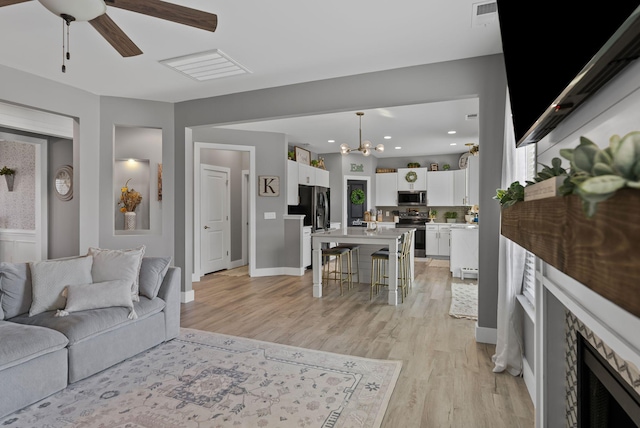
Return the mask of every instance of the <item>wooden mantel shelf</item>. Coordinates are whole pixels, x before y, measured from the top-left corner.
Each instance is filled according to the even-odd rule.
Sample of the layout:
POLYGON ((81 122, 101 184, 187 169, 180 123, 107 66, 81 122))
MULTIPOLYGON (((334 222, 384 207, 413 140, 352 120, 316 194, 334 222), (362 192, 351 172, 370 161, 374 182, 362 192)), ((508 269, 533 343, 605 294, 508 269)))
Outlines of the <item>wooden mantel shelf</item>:
POLYGON ((533 253, 538 257, 634 315, 640 318, 640 191, 631 189, 621 189, 609 200, 598 203, 597 212, 591 219, 583 215, 581 199, 574 195, 565 197, 561 196, 518 203, 501 211, 501 234, 533 253))

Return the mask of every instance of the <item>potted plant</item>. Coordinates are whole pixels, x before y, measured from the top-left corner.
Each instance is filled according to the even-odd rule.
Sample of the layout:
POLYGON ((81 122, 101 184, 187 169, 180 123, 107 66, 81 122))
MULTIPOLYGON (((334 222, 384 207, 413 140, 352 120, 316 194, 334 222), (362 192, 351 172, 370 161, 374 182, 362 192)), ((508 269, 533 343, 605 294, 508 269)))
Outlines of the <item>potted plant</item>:
POLYGON ((448 170, 450 169, 450 164, 446 163, 443 166, 443 170, 447 171, 448 170))
POLYGON ((454 223, 457 221, 457 217, 458 213, 454 211, 448 211, 450 212, 445 212, 445 218, 447 223, 454 223))
POLYGON ((420 168, 420 164, 416 162, 411 162, 407 164, 407 167, 410 168, 420 168))
POLYGON ((8 191, 13 191, 14 179, 16 170, 3 166, 0 170, 0 175, 4 175, 7 183, 8 191))
POLYGON ((437 214, 437 210, 431 209, 430 208, 428 215, 429 219, 431 222, 435 222, 437 214))

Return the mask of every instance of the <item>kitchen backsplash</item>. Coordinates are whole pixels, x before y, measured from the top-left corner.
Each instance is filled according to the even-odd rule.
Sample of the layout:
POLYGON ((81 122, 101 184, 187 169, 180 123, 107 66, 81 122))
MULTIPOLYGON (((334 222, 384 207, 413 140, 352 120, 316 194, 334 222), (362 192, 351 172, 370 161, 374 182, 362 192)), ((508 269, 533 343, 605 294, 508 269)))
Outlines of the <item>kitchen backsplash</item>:
POLYGON ((436 220, 437 223, 446 223, 445 214, 447 212, 457 212, 457 222, 461 223, 465 222, 465 216, 470 207, 454 206, 448 206, 438 207, 434 206, 430 207, 418 207, 414 208, 398 207, 376 207, 377 210, 382 210, 383 214, 383 222, 394 222, 394 213, 402 212, 417 211, 423 213, 427 213, 431 209, 437 211, 436 220))

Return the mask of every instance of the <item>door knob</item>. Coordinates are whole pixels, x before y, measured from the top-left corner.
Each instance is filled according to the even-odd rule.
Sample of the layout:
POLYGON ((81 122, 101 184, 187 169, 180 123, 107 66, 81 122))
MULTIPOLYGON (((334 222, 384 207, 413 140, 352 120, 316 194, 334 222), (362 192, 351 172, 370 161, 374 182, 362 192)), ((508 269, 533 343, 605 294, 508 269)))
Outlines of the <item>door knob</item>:
POLYGON ((210 229, 210 227, 206 225, 205 224, 204 229, 210 229))

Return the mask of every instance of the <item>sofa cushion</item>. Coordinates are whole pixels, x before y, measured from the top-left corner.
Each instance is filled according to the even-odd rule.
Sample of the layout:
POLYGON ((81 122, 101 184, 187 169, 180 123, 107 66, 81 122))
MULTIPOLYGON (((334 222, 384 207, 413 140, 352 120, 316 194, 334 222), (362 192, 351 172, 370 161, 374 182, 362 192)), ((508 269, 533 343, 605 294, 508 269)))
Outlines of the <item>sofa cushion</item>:
POLYGON ((0 370, 15 366, 45 354, 53 352, 66 347, 68 340, 64 335, 57 331, 41 327, 24 325, 5 321, 0 321, 0 357, 0 370))
POLYGON ((160 287, 171 262, 171 257, 143 257, 139 278, 139 293, 151 299, 157 297, 160 287))
POLYGON ((4 312, 2 308, 2 294, 3 296, 1 282, 2 281, 2 277, 0 274, 0 320, 4 320, 4 312))
POLYGON ((64 308, 65 304, 65 298, 61 295, 64 288, 69 285, 92 283, 91 269, 92 265, 92 256, 84 256, 84 257, 62 260, 48 260, 29 263, 32 277, 32 283, 33 299, 28 315, 33 316, 43 312, 64 308))
POLYGON ((0 282, 1 294, 0 301, 4 314, 4 319, 9 319, 29 311, 32 301, 32 294, 31 275, 28 263, 16 263, 2 262, 0 265, 0 282))
MULTIPOLYGON (((29 325, 35 325, 56 330, 64 334, 69 340, 70 345, 114 329, 118 328, 127 323, 135 322, 137 321, 128 319, 129 309, 122 307, 110 307, 76 312, 64 317, 55 317, 55 311, 45 312, 32 317, 24 315, 11 319, 12 322, 29 325)), ((139 302, 134 302, 134 309, 140 320, 162 311, 165 306, 164 300, 157 298, 150 300, 145 297, 141 297, 139 302)))
POLYGON ((66 297, 66 305, 63 311, 59 311, 56 315, 65 316, 73 312, 118 306, 127 308, 131 311, 130 316, 134 315, 130 284, 127 280, 116 280, 97 283, 67 286, 62 294, 66 297))
POLYGON ((132 297, 133 301, 137 301, 139 294, 139 276, 142 260, 145 250, 145 246, 143 245, 137 248, 118 250, 103 249, 92 247, 89 248, 88 255, 93 256, 93 264, 91 272, 93 278, 93 282, 100 282, 124 279, 130 281, 132 297))

